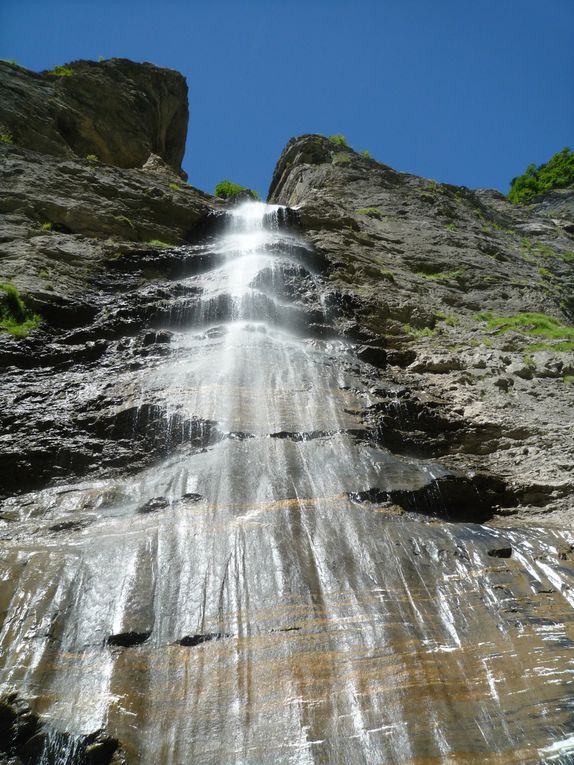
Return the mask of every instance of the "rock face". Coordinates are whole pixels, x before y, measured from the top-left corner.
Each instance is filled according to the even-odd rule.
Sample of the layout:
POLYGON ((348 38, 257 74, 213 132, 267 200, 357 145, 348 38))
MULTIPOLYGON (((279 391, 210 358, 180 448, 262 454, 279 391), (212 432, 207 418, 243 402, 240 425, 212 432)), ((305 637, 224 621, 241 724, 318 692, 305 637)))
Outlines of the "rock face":
MULTIPOLYGON (((163 258, 166 273, 178 270, 182 253, 170 255, 170 247, 190 240, 209 215, 222 207, 221 201, 190 186, 178 175, 187 125, 187 89, 183 77, 177 72, 117 59, 106 62, 74 62, 69 76, 40 75, 0 62, 0 121, 4 135, 8 130, 13 141, 0 143, 0 280, 16 284, 29 306, 43 317, 41 328, 21 342, 0 331, 0 359, 13 383, 3 388, 2 448, 6 461, 2 473, 0 493, 11 492, 24 485, 34 486, 70 468, 74 474, 97 466, 108 448, 79 426, 70 424, 64 403, 73 382, 65 375, 55 377, 53 407, 21 408, 12 397, 22 395, 27 402, 48 394, 39 368, 73 367, 83 380, 94 371, 111 338, 120 344, 144 324, 158 325, 166 314, 166 302, 172 295, 170 283, 160 287, 149 280, 163 258), (64 117, 78 128, 64 136, 61 129, 64 117), (95 150, 102 161, 86 160, 82 154, 95 150)), ((109 441, 111 461, 117 461, 117 437, 109 441)), ((139 461, 130 446, 123 456, 139 461)), ((166 338, 158 337, 159 353, 165 348, 166 338)), ((148 347, 156 342, 154 333, 145 341, 148 347)), ((114 363, 122 365, 121 350, 114 363)))
POLYGON ((176 71, 159 68, 151 64, 138 64, 125 59, 111 59, 100 62, 78 60, 58 69, 69 74, 35 73, 5 62, 0 62, 0 127, 2 133, 10 132, 15 143, 22 148, 66 158, 84 157, 95 154, 101 162, 124 168, 141 167, 152 153, 159 156, 176 171, 180 172, 185 146, 188 118, 187 86, 184 78, 176 71))
POLYGON ((392 440, 453 465, 486 470, 504 480, 514 497, 513 508, 500 508, 504 522, 569 523, 574 519, 574 496, 572 423, 574 358, 574 257, 573 190, 553 192, 530 207, 516 207, 498 192, 445 185, 397 171, 315 134, 290 140, 278 162, 269 191, 269 201, 296 207, 301 228, 320 254, 331 289, 331 300, 339 309, 339 330, 385 352, 389 375, 404 390, 401 405, 404 416, 397 419, 390 404, 376 415, 392 440), (487 311, 497 318, 542 313, 555 320, 562 329, 546 333, 528 318, 504 331, 480 314, 487 311))
MULTIPOLYGON (((181 182, 169 145, 152 147, 137 167, 84 159, 65 148, 51 115, 38 105, 48 144, 29 148, 16 116, 9 127, 15 142, 0 142, 0 281, 14 282, 43 323, 22 340, 0 331, 0 540, 0 764, 133 765, 324 763, 484 763, 488 765, 568 765, 573 755, 571 728, 572 594, 574 586, 572 395, 572 258, 574 225, 565 191, 528 209, 514 208, 497 192, 457 188, 402 174, 317 135, 292 140, 277 163, 270 200, 296 209, 228 205, 181 182)), ((153 82, 152 104, 166 72, 118 60, 106 68, 132 74, 115 96, 122 104, 153 82)), ((108 72, 103 64, 79 62, 58 82, 10 68, 6 82, 27 78, 41 88, 66 89, 64 81, 108 72)), ((87 85, 86 125, 92 119, 97 87, 87 85)), ((98 129, 103 136, 116 120, 108 114, 98 129)))

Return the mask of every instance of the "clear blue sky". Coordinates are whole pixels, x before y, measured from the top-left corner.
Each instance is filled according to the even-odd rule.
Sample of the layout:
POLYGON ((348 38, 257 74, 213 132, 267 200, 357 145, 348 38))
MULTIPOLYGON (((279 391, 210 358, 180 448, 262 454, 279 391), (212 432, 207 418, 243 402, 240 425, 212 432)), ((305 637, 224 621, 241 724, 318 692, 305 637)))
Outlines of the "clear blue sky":
POLYGON ((452 183, 507 190, 509 181, 531 162, 539 164, 566 145, 574 147, 574 0, 271 0, 9 0, 0 0, 0 55, 36 71, 78 58, 125 57, 177 69, 187 77, 190 93, 190 121, 185 166, 191 184, 212 192, 215 183, 226 177, 259 190, 265 196, 275 162, 288 138, 304 132, 343 133, 356 150, 368 149, 375 158, 398 169, 452 183))

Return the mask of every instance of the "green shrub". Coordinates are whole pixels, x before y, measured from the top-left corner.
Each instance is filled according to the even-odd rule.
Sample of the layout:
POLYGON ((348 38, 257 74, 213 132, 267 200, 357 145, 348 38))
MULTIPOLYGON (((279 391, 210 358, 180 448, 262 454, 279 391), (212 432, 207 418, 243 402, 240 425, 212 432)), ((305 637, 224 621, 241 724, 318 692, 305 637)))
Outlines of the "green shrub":
POLYGON ((64 76, 71 76, 74 74, 74 70, 71 67, 62 65, 56 65, 52 70, 48 71, 48 75, 61 77, 64 76))
POLYGON ((341 134, 333 134, 335 135, 328 136, 328 140, 334 144, 348 148, 350 148, 345 136, 341 134))
POLYGON ((32 313, 27 309, 21 296, 15 285, 8 283, 0 283, 0 292, 3 293, 0 297, 0 329, 8 332, 16 337, 24 337, 39 325, 41 318, 37 315, 32 313))
POLYGON ((366 158, 371 158, 370 152, 366 149, 360 152, 361 156, 365 157, 366 158))
POLYGON ((574 186, 574 151, 566 147, 553 156, 549 161, 538 166, 530 164, 522 175, 512 179, 508 199, 516 204, 523 204, 548 191, 557 188, 564 188, 574 186))
POLYGON ((260 201, 260 196, 257 191, 241 185, 231 182, 227 178, 216 185, 215 190, 215 195, 220 198, 227 199, 243 191, 247 191, 253 200, 260 201))
POLYGON ((457 231, 458 229, 457 225, 454 223, 450 223, 445 225, 445 229, 449 230, 450 231, 457 231))
POLYGON ((97 155, 93 154, 89 154, 87 155, 86 156, 86 160, 93 163, 98 162, 99 162, 99 159, 97 155))
POLYGON ((44 231, 51 231, 52 229, 52 223, 50 222, 46 222, 41 224, 41 229, 44 231))
POLYGON ((174 191, 179 191, 181 190, 181 186, 179 184, 175 183, 169 183, 169 188, 174 191))
POLYGON ((13 144, 14 142, 13 134, 9 130, 5 132, 0 134, 0 141, 7 144, 13 144))

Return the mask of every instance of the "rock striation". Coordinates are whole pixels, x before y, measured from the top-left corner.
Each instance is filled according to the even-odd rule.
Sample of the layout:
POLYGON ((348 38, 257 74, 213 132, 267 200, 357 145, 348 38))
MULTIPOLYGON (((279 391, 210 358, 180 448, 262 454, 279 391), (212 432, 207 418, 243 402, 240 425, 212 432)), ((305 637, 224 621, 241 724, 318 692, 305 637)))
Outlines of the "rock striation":
POLYGON ((301 228, 322 258, 341 332, 357 337, 376 366, 384 367, 403 391, 399 418, 391 400, 375 415, 392 441, 464 469, 485 469, 505 482, 513 499, 499 509, 504 522, 571 523, 574 518, 574 493, 572 423, 574 356, 574 242, 573 189, 553 192, 526 207, 512 205, 499 191, 462 188, 400 172, 316 134, 290 140, 278 161, 269 191, 269 201, 295 207, 301 228), (540 314, 549 317, 558 329, 546 332, 537 323, 540 314), (497 323, 497 317, 515 318, 515 322, 497 323))

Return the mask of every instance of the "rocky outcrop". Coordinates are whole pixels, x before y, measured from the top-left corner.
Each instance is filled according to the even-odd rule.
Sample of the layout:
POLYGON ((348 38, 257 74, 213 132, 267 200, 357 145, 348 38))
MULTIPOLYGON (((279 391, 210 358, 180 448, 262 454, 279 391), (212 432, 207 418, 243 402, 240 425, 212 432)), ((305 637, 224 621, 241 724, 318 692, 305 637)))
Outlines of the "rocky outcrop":
MULTIPOLYGON (((271 199, 297 209, 232 211, 222 225, 224 202, 182 183, 175 167, 155 148, 138 168, 23 146, 17 132, 0 144, 0 279, 17 285, 29 309, 43 319, 25 338, 0 332, 0 455, 0 763, 120 765, 124 763, 331 762, 570 762, 571 595, 574 581, 572 446, 572 222, 562 202, 515 209, 497 192, 457 188, 406 175, 315 135, 292 140, 281 157, 272 184, 271 199)), ((0 292, 18 305, 18 293, 11 287, 0 292)))
POLYGON ((219 203, 212 197, 166 175, 146 168, 127 170, 85 160, 61 159, 0 142, 0 214, 0 261, 3 281, 12 281, 28 295, 34 305, 47 319, 69 300, 86 300, 93 292, 89 282, 110 260, 131 249, 141 249, 153 241, 169 245, 180 244, 193 236, 194 229, 219 203))
MULTIPOLYGON (((20 341, 0 331, 0 360, 11 383, 3 388, 1 446, 5 459, 0 492, 12 492, 23 485, 38 486, 70 469, 74 475, 98 469, 108 458, 117 465, 127 461, 147 463, 152 425, 139 450, 118 443, 131 428, 130 413, 116 414, 117 401, 107 410, 108 425, 88 434, 83 424, 70 421, 66 400, 73 378, 55 371, 72 367, 84 380, 93 375, 107 385, 96 369, 110 342, 119 350, 113 366, 122 369, 122 348, 142 326, 158 327, 169 312, 166 301, 173 296, 170 284, 151 286, 150 276, 158 276, 158 263, 163 259, 167 274, 177 270, 183 254, 170 256, 171 248, 194 238, 201 224, 225 203, 186 184, 178 174, 187 124, 187 88, 180 74, 148 65, 115 59, 107 62, 74 62, 69 76, 41 75, 0 62, 0 125, 10 140, 0 142, 0 281, 17 286, 29 308, 41 316, 41 327, 20 341), (49 415, 44 405, 30 405, 54 394, 49 415), (62 133, 63 118, 77 126, 71 133, 62 133), (40 368, 46 369, 52 382, 47 387, 40 368), (85 152, 97 152, 100 160, 84 158, 85 152)), ((156 346, 161 355, 170 339, 152 332, 145 341, 148 354, 156 346)))
POLYGON ((187 87, 184 77, 176 71, 160 68, 148 63, 140 64, 124 59, 111 59, 100 62, 77 60, 48 72, 36 73, 6 62, 0 62, 0 133, 11 136, 14 143, 25 149, 67 158, 83 158, 94 154, 101 162, 124 168, 141 167, 152 153, 161 157, 175 171, 180 172, 185 147, 188 119, 187 87))
POLYGON ((388 366, 388 372, 404 392, 401 398, 367 417, 377 418, 390 441, 466 469, 486 469, 509 484, 517 500, 514 507, 500 508, 505 523, 527 520, 555 523, 574 519, 574 482, 571 469, 574 453, 570 429, 574 392, 574 328, 574 256, 573 191, 552 192, 529 207, 514 206, 498 192, 457 187, 400 172, 315 134, 291 140, 277 163, 268 200, 297 208, 299 225, 318 252, 331 287, 330 300, 341 332, 366 344, 375 366, 388 366), (552 322, 546 330, 540 313, 552 322), (497 317, 510 317, 510 322, 497 321, 497 317), (380 349, 378 362, 373 349, 380 349))

